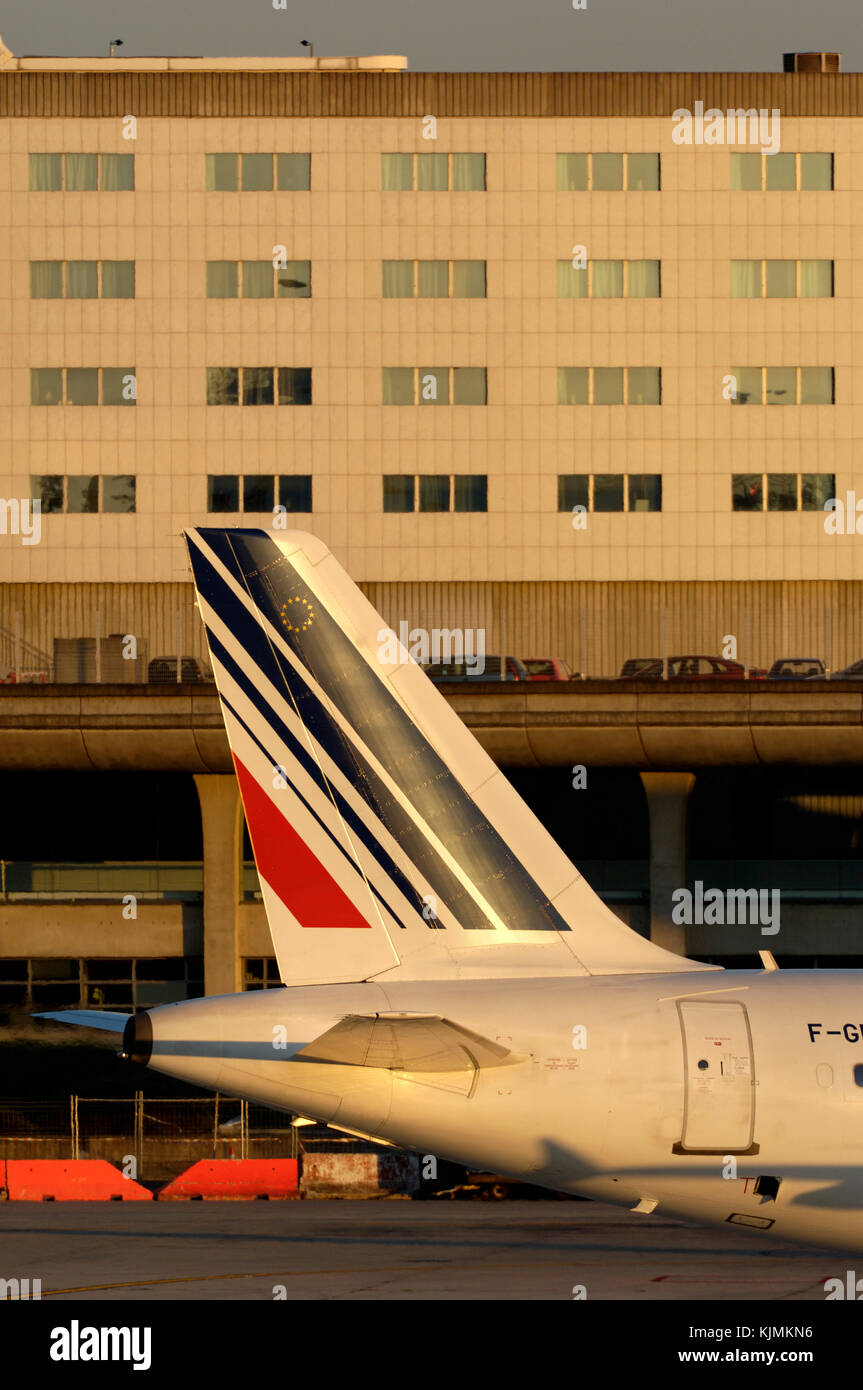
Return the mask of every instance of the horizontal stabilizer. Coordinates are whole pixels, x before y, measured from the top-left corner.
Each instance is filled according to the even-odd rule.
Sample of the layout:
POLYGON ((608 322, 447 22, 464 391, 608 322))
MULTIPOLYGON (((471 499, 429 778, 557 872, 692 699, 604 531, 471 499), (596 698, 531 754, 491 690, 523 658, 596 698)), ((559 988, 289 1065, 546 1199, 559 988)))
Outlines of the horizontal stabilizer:
POLYGON ((82 1026, 122 1034, 129 1019, 132 1015, 124 1013, 95 1010, 63 1010, 65 1011, 37 1013, 32 1017, 56 1021, 73 1026, 82 1026))
POLYGON ((349 1015, 294 1055, 293 1059, 411 1072, 447 1072, 517 1063, 526 1059, 491 1040, 437 1015, 349 1015))

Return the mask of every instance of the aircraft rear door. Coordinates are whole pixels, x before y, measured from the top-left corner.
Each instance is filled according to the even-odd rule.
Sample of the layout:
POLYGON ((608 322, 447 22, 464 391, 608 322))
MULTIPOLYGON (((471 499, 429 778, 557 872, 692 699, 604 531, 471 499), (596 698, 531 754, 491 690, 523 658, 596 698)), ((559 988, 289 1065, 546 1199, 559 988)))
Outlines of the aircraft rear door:
POLYGON ((745 1006, 738 1002, 680 1001, 678 1005, 683 1036, 685 1087, 683 1134, 678 1149, 687 1152, 743 1152, 751 1147, 754 1124, 754 1063, 750 1030, 745 1006))

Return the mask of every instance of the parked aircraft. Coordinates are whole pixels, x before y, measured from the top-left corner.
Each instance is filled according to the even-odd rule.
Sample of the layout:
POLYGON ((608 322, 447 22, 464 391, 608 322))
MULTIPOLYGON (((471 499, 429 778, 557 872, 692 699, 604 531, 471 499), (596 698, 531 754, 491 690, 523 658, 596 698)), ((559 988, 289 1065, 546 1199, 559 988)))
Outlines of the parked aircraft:
POLYGON ((846 1250, 863 1251, 863 992, 858 971, 780 971, 766 952, 763 969, 728 971, 671 954, 629 929, 595 894, 407 652, 380 662, 382 620, 322 542, 308 534, 204 528, 187 533, 198 600, 284 988, 166 1004, 129 1017, 82 1011, 47 1016, 123 1031, 123 1054, 162 1073, 481 1169, 651 1212, 846 1250))

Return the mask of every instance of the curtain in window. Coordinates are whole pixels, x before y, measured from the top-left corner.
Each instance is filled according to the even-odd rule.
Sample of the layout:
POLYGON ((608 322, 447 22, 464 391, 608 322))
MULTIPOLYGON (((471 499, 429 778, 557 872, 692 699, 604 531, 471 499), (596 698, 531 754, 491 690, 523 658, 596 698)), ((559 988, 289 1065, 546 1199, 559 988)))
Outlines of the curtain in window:
POLYGON ((487 501, 487 475, 455 475, 453 481, 453 510, 457 512, 484 512, 488 510, 487 501))
POLYGON ((382 383, 382 404, 387 405, 414 405, 414 368, 383 368, 382 383))
POLYGON ((804 190, 829 190, 833 188, 833 153, 821 153, 809 152, 800 154, 800 187, 804 190))
POLYGON ((101 188, 105 191, 134 191, 134 154, 102 154, 101 159, 101 188))
POLYGON ((62 189, 62 158, 60 154, 38 153, 29 155, 29 169, 30 177, 29 186, 32 191, 58 191, 62 189))
POLYGON ((775 368, 767 368, 766 377, 766 403, 770 405, 793 405, 797 403, 797 369, 792 367, 775 368))
POLYGON ((442 405, 449 404, 449 369, 445 367, 429 367, 418 367, 418 402, 422 405, 442 405))
POLYGON ((589 401, 589 367, 574 367, 572 368, 558 368, 558 403, 568 405, 587 405, 589 401))
POLYGON ((273 298, 274 288, 274 268, 271 261, 242 261, 242 294, 244 298, 273 298))
POLYGON ((30 297, 35 298, 62 298, 62 262, 56 261, 31 261, 30 266, 30 297))
POLYGON ((98 368, 67 368, 66 373, 66 404, 80 406, 98 405, 98 368))
POLYGON ((417 267, 417 294, 418 298, 437 297, 448 297, 449 289, 449 269, 448 262, 444 260, 427 261, 419 260, 417 267))
POLYGON ((768 259, 765 265, 765 297, 793 298, 797 296, 797 266, 794 260, 778 260, 768 259))
POLYGON ((102 283, 102 298, 135 298, 135 263, 131 261, 103 261, 101 265, 102 283))
MULTIPOLYGON (((592 294, 594 298, 617 297, 622 297, 624 281, 623 262, 619 260, 600 260, 591 262, 592 276, 592 294)), ((632 267, 641 263, 630 263, 630 296, 633 295, 632 267)))
POLYGON ((265 154, 242 154, 242 187, 244 191, 267 191, 273 189, 273 156, 270 152, 265 154))
POLYGON ((485 405, 487 400, 486 373, 486 368, 461 367, 453 369, 453 405, 485 405))
POLYGON ((238 186, 238 155, 234 153, 208 153, 205 157, 205 186, 208 191, 236 191, 238 186))
POLYGON ((731 152, 730 157, 730 188, 735 191, 761 191, 762 185, 762 157, 761 153, 745 152, 731 152))
POLYGON ((733 404, 763 404, 763 375, 761 367, 735 367, 732 371, 736 393, 731 399, 733 404))
POLYGON ((732 297, 762 297, 762 264, 760 260, 732 260, 730 290, 732 297))
POLYGON ((62 368, 31 368, 31 405, 58 405, 62 403, 63 397, 62 368))
POLYGON ((387 191, 410 191, 413 186, 413 154, 385 153, 382 156, 382 190, 387 191))
POLYGON ((597 191, 608 191, 621 190, 623 186, 623 155, 616 153, 592 153, 592 188, 597 191))
POLYGON ((291 153, 289 154, 277 154, 276 158, 277 166, 277 185, 279 190, 287 191, 296 190, 308 190, 310 186, 310 153, 291 153))
POLYGON ((655 260, 637 260, 627 262, 627 297, 636 298, 659 297, 660 291, 659 262, 655 260))
POLYGON ((833 262, 829 260, 800 260, 800 297, 832 297, 834 292, 833 285, 833 262))
POLYGON ((276 274, 278 291, 278 297, 292 297, 307 298, 311 296, 310 275, 310 261, 286 261, 285 267, 279 267, 276 274))
POLYGON ((98 263, 94 261, 68 261, 66 265, 66 298, 98 298, 98 263))
POLYGON ((486 262, 482 260, 455 260, 453 264, 452 277, 453 297, 486 297, 486 262))
POLYGON ((66 191, 96 190, 98 186, 98 158, 96 154, 75 154, 65 153, 66 191))
POLYGON ((136 373, 134 367, 102 368, 102 405, 135 406, 137 397, 136 386, 136 373))
POLYGON ((414 297, 414 262, 410 260, 388 260, 382 262, 382 291, 383 297, 390 298, 414 297))
POLYGON ((209 261, 206 266, 207 288, 207 298, 233 298, 238 296, 238 274, 237 261, 209 261))
POLYGON ((417 186, 419 190, 446 191, 448 187, 448 154, 425 153, 417 155, 417 186))
POLYGON ((556 186, 559 191, 586 191, 588 187, 588 155, 584 153, 558 153, 556 157, 556 186))
POLYGON ((627 369, 627 399, 629 404, 646 405, 660 405, 661 390, 660 385, 660 367, 632 367, 627 369))
POLYGON ((594 368, 594 404, 601 405, 610 405, 623 404, 624 398, 623 368, 594 368))
POLYGON ((834 371, 832 367, 802 367, 801 372, 801 385, 800 400, 801 404, 832 404, 834 400, 834 371))
POLYGON ((776 153, 765 157, 766 177, 765 181, 766 189, 770 191, 794 191, 797 187, 797 158, 795 153, 776 153))
POLYGON ((647 153, 632 153, 627 155, 626 187, 631 190, 657 191, 660 186, 660 159, 659 154, 647 153))
POLYGON ((557 297, 587 298, 589 290, 589 275, 588 268, 580 269, 574 268, 570 260, 558 260, 557 265, 557 297))
POLYGON ((484 191, 486 186, 485 169, 485 154, 455 153, 451 155, 452 167, 452 189, 458 191, 484 191))

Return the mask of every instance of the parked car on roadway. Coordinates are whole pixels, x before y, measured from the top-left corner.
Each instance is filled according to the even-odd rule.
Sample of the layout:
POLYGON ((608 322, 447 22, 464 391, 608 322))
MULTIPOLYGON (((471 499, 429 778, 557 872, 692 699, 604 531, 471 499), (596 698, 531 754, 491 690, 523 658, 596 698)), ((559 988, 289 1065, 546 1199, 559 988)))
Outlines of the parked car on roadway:
POLYGON ((580 678, 572 672, 567 662, 557 658, 521 658, 525 670, 527 679, 533 681, 566 681, 580 678))
MULTIPOLYGON (((700 655, 668 657, 668 679, 745 679, 747 672, 743 664, 726 658, 700 655)), ((621 674, 621 679, 663 679, 663 661, 658 658, 636 670, 621 674)), ((749 668, 749 679, 762 679, 765 675, 764 668, 749 668)))
POLYGON ((784 658, 774 661, 767 674, 767 679, 804 679, 826 675, 825 663, 820 658, 784 658))
MULTIPOLYGON (((177 683, 177 666, 178 658, 174 656, 164 656, 151 659, 148 666, 148 683, 177 683)), ((183 656, 181 666, 181 683, 192 683, 203 682, 212 678, 202 667, 198 659, 188 656, 183 656)))
POLYGON ((809 679, 818 680, 828 679, 832 681, 837 680, 848 679, 863 680, 863 660, 859 660, 847 667, 840 670, 829 673, 820 674, 809 677, 809 679))
MULTIPOLYGON (((497 655, 486 655, 481 671, 476 664, 462 661, 436 663, 424 668, 430 679, 436 683, 465 682, 497 682, 501 682, 501 657, 497 655)), ((528 678, 524 665, 519 659, 512 656, 505 656, 506 675, 502 678, 507 681, 524 681, 528 678)))

